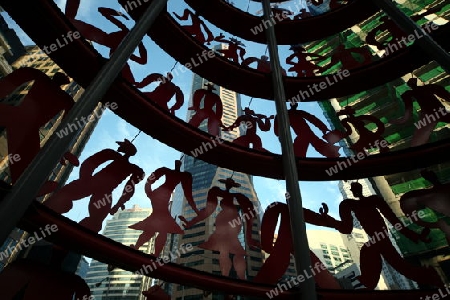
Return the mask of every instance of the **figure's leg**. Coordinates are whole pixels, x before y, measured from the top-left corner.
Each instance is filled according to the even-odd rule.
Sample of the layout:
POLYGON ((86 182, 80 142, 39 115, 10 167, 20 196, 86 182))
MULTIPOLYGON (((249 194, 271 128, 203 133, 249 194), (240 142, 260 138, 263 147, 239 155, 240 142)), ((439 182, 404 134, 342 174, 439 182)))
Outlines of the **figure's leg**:
POLYGON ((159 256, 163 249, 166 243, 167 239, 167 233, 163 232, 159 232, 158 235, 155 240, 155 250, 154 254, 155 256, 159 256))
POLYGON ((80 179, 71 182, 63 187, 44 202, 45 205, 53 210, 58 213, 62 214, 68 212, 73 206, 72 202, 86 197, 92 193, 86 183, 86 180, 80 180, 80 179))
POLYGON ((209 134, 213 135, 214 136, 219 136, 220 131, 219 126, 219 119, 214 117, 210 117, 208 120, 208 130, 209 134))
POLYGON ((82 0, 67 0, 65 8, 65 13, 66 17, 70 19, 74 19, 76 16, 80 5, 80 1, 82 0))
POLYGON ((390 242, 385 242, 381 249, 381 253, 387 262, 394 268, 399 272, 405 276, 419 283, 427 284, 439 287, 443 285, 443 283, 440 277, 436 271, 431 267, 425 267, 413 265, 407 262, 404 258, 400 256, 396 249, 394 248, 390 242))
POLYGON ((378 245, 370 245, 372 246, 363 245, 360 251, 360 262, 361 276, 358 277, 358 280, 365 286, 369 289, 374 289, 378 283, 382 268, 382 261, 380 251, 378 245))
POLYGON ((245 279, 246 264, 244 255, 236 254, 235 253, 233 260, 233 265, 239 279, 245 279))
POLYGON ((310 143, 307 137, 302 137, 304 138, 298 137, 296 137, 293 144, 295 156, 300 157, 306 157, 307 149, 310 143))
POLYGON ((194 115, 192 117, 188 123, 193 126, 198 128, 202 122, 205 118, 206 117, 204 112, 201 108, 200 110, 196 111, 194 115))
MULTIPOLYGON (((156 232, 153 230, 151 231, 144 231, 139 237, 135 245, 130 245, 130 247, 135 249, 137 250, 141 247, 154 236, 156 232)), ((155 247, 156 248, 156 244, 155 247)), ((156 251, 156 249, 154 250, 156 251)))
POLYGON ((433 122, 427 122, 426 118, 422 118, 420 119, 421 120, 415 124, 420 124, 419 122, 424 121, 426 125, 419 128, 415 131, 411 140, 411 147, 419 146, 424 144, 428 142, 429 139, 431 134, 436 126, 438 122, 437 121, 433 122))
POLYGON ((317 151, 323 155, 328 158, 335 158, 340 156, 338 152, 338 151, 340 147, 334 145, 326 142, 315 136, 311 138, 311 144, 317 151))
POLYGON ((91 198, 89 204, 89 216, 80 221, 79 224, 95 232, 101 231, 103 222, 108 215, 111 210, 112 202, 112 197, 111 192, 107 193, 99 192, 101 193, 94 194, 91 198))
POLYGON ((230 275, 230 271, 232 266, 232 262, 229 257, 229 253, 226 251, 220 251, 219 258, 219 263, 222 275, 227 277, 230 275))

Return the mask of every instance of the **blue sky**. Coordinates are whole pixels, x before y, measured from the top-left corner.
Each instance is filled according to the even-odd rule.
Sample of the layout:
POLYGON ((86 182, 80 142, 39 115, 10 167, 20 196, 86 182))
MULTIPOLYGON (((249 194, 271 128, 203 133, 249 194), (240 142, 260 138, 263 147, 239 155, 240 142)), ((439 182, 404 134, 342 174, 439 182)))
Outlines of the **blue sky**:
MULTIPOLYGON (((89 156, 105 148, 111 148, 116 149, 116 142, 125 138, 131 139, 140 131, 118 117, 113 112, 106 110, 81 156, 79 161, 83 161, 89 156)), ((141 132, 134 143, 138 150, 137 155, 131 158, 131 162, 143 168, 147 176, 156 169, 165 166, 173 168, 174 161, 180 157, 180 153, 141 132)), ((342 198, 335 182, 300 182, 303 206, 317 212, 323 201, 329 205, 331 215, 336 217, 338 205, 342 198)), ((148 63, 144 66, 131 62, 130 64, 137 81, 143 78, 148 74, 157 72, 165 74, 174 66, 175 61, 146 36, 144 42, 149 54, 148 63)), ((98 6, 108 7, 120 10, 119 4, 108 1, 93 1, 83 0, 77 18, 91 24, 95 24, 106 32, 117 31, 116 27, 103 18, 97 11, 98 6)), ((262 206, 264 208, 274 201, 284 202, 285 186, 284 181, 255 177, 254 182, 255 188, 262 206)), ((173 82, 179 86, 185 95, 185 102, 183 107, 175 113, 181 119, 185 120, 193 74, 189 70, 174 77, 173 82)), ((276 114, 274 102, 261 99, 253 99, 251 107, 255 112, 269 115, 276 114)), ((87 215, 88 198, 74 202, 74 208, 66 215, 77 222, 87 215)), ((151 207, 149 199, 145 195, 143 190, 144 182, 137 185, 135 196, 126 205, 127 209, 136 204, 142 207, 151 207)), ((281 152, 279 143, 272 131, 260 133, 263 142, 263 146, 270 151, 278 154, 281 152)), ((254 56, 258 57, 265 52, 266 46, 244 41, 248 56, 254 56)), ((323 114, 317 103, 300 103, 299 108, 310 112, 326 123, 323 114)), ((176 12, 180 15, 187 6, 182 0, 169 1, 168 8, 170 12, 176 12)), ((10 18, 6 17, 7 21, 18 33, 25 45, 34 44, 10 18)), ((283 61, 288 54, 288 46, 279 47, 282 63, 286 66, 283 61)), ((255 13, 262 8, 259 3, 252 2, 249 8, 250 13, 255 13)), ((109 49, 94 43, 95 48, 104 56, 108 55, 109 49)), ((117 201, 123 188, 123 183, 113 193, 113 201, 117 201)), ((307 157, 321 157, 314 149, 309 149, 307 157)), ((70 176, 69 182, 78 178, 78 170, 76 167, 70 176)), ((248 96, 242 95, 242 107, 247 106, 250 100, 248 96)), ((207 23, 214 34, 218 35, 222 31, 207 23)), ((57 5, 63 10, 66 0, 56 0, 57 5)), ((285 7, 305 4, 292 2, 285 4, 285 7)), ((241 9, 246 10, 248 2, 240 2, 241 9)), ((131 28, 135 22, 122 20, 131 28)), ((151 85, 143 90, 151 90, 155 86, 151 85)), ((317 130, 317 135, 321 136, 321 132, 317 130)), ((225 37, 231 37, 225 33, 225 37)), ((307 228, 315 228, 313 225, 307 228)))

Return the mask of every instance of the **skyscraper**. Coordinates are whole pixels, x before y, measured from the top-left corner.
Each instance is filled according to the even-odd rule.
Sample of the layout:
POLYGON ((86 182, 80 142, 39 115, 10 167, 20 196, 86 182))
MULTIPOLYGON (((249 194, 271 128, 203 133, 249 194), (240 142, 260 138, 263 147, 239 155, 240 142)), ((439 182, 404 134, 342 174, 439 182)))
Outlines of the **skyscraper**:
MULTIPOLYGON (((224 184, 218 181, 230 177, 242 186, 236 188, 232 188, 231 192, 245 194, 259 212, 260 204, 252 183, 252 179, 250 175, 218 167, 202 161, 200 155, 196 158, 188 156, 183 156, 183 170, 191 173, 193 177, 193 196, 198 209, 204 209, 209 189, 215 186, 224 189, 224 184)), ((219 252, 202 249, 197 246, 206 241, 215 229, 214 221, 221 208, 219 204, 216 211, 207 219, 186 230, 183 236, 174 236, 172 249, 176 249, 177 245, 190 243, 194 246, 194 250, 181 256, 176 262, 182 265, 215 274, 221 274, 219 263, 219 252)), ((215 86, 216 90, 214 92, 220 96, 223 106, 223 114, 222 121, 224 126, 231 126, 241 113, 241 103, 239 94, 221 87, 215 86)), ((173 299, 222 299, 223 296, 189 287, 176 284, 171 284, 166 289, 173 299)), ((245 258, 246 264, 246 279, 251 280, 258 272, 263 262, 262 251, 250 249, 244 238, 245 224, 239 236, 240 243, 247 253, 245 258)), ((188 221, 197 215, 187 202, 180 185, 173 194, 172 215, 184 216, 188 221)), ((241 135, 243 129, 237 128, 228 132, 221 132, 220 136, 221 140, 231 141, 241 135)), ((192 94, 197 90, 203 88, 207 81, 199 76, 194 74, 190 103, 192 107, 192 94)), ((260 216, 256 217, 252 224, 252 236, 254 240, 260 241, 260 216)), ((207 131, 207 125, 205 121, 198 127, 202 130, 207 131)), ((192 117, 194 111, 188 111, 187 120, 192 117)), ((236 278, 236 272, 232 267, 231 276, 236 278)))
MULTIPOLYGON (((338 129, 343 130, 340 119, 335 113, 349 106, 354 110, 356 116, 365 115, 370 115, 379 119, 385 126, 383 137, 389 144, 390 152, 410 147, 411 139, 416 128, 413 124, 393 125, 392 121, 400 117, 405 109, 400 96, 410 89, 406 83, 411 77, 418 78, 418 85, 436 84, 448 89, 450 76, 436 62, 432 61, 408 74, 384 85, 349 96, 323 101, 319 103, 331 125, 332 129, 338 129)), ((448 257, 449 248, 444 234, 438 229, 431 229, 431 242, 417 244, 393 230, 399 250, 408 261, 420 265, 429 265, 435 267, 442 276, 443 281, 450 282, 450 261, 448 257)), ((432 185, 421 177, 419 169, 413 171, 374 177, 368 179, 376 193, 382 196, 399 218, 405 217, 400 207, 399 201, 401 196, 408 191, 426 188, 432 185)), ((368 33, 380 24, 383 13, 379 12, 375 15, 341 33, 335 37, 312 43, 306 46, 309 52, 329 56, 338 44, 344 44, 345 48, 362 47, 366 44, 365 39, 368 33)), ((427 22, 432 22, 437 25, 442 25, 448 22, 450 11, 445 1, 435 1, 415 0, 402 3, 398 2, 399 7, 407 16, 418 15, 422 12, 435 9, 435 12, 416 22, 421 25, 427 22)), ((445 139, 450 136, 450 125, 440 121, 430 136, 429 143, 445 139)), ((437 174, 441 182, 446 184, 450 179, 450 164, 446 162, 429 168, 437 174)), ((422 210, 426 214, 423 219, 428 222, 446 217, 428 209, 422 210)), ((341 141, 341 146, 348 147, 353 144, 359 139, 359 135, 355 132, 345 140, 341 141)), ((417 122, 420 105, 414 100, 412 122, 417 122)), ((375 57, 381 57, 385 51, 369 45, 375 57)), ((329 74, 340 68, 340 64, 336 64, 328 70, 329 74)), ((366 128, 373 131, 378 130, 374 124, 367 124, 366 128)), ((381 34, 380 42, 388 39, 391 34, 381 34)), ((410 225, 410 229, 419 232, 422 228, 416 225, 410 225)), ((370 154, 375 154, 378 150, 371 150, 370 154)), ((329 61, 322 62, 321 66, 326 65, 329 61)), ((347 155, 356 155, 348 151, 347 155)))
MULTIPOLYGON (((151 278, 126 271, 117 268, 111 271, 108 270, 108 265, 94 260, 91 263, 85 280, 91 289, 92 294, 96 300, 111 300, 115 299, 132 300, 143 300, 146 298, 142 295, 142 291, 146 291, 149 287, 151 282, 151 278)), ((102 234, 106 237, 112 239, 125 245, 135 244, 141 232, 127 227, 142 220, 150 215, 152 209, 145 209, 135 205, 131 209, 119 210, 110 220, 106 221, 106 225, 102 234)), ((148 254, 154 252, 154 239, 153 238, 148 242, 138 249, 148 254)))

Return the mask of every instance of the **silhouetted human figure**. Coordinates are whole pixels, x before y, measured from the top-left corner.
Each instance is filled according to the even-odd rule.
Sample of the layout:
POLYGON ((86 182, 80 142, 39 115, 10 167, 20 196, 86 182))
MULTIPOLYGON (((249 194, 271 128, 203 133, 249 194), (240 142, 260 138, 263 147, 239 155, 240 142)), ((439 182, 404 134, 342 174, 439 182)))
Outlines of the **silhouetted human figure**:
POLYGON ((245 224, 245 235, 248 246, 255 247, 260 244, 252 238, 252 225, 256 215, 255 209, 251 201, 243 194, 230 192, 231 188, 236 187, 240 187, 240 184, 235 182, 232 178, 222 179, 218 181, 225 184, 225 191, 216 186, 212 187, 208 193, 206 207, 199 212, 192 220, 188 221, 183 217, 179 217, 185 225, 185 228, 189 228, 195 224, 209 217, 215 210, 218 204, 219 198, 221 198, 220 204, 221 210, 217 216, 215 222, 215 230, 209 237, 207 241, 198 246, 201 248, 220 252, 219 257, 220 268, 222 275, 229 276, 232 265, 236 271, 238 278, 244 279, 246 266, 245 259, 246 252, 238 238, 242 228, 242 222, 233 222, 237 220, 240 221, 241 217, 234 201, 236 201, 243 213, 249 213, 253 216, 248 220, 242 217, 242 220, 245 224), (230 254, 234 254, 233 260, 230 259, 230 254))
POLYGON ((246 50, 244 49, 245 45, 240 41, 235 38, 230 38, 229 40, 225 39, 224 40, 224 35, 222 33, 217 37, 216 36, 215 41, 228 44, 228 49, 221 49, 215 50, 218 52, 224 55, 224 57, 234 62, 239 64, 239 57, 243 62, 244 58, 245 53, 246 55, 246 50))
MULTIPOLYGON (((269 58, 268 56, 263 55, 259 58, 253 57, 249 57, 242 61, 241 65, 249 67, 249 65, 255 62, 257 63, 257 65, 256 70, 261 71, 259 72, 270 73, 271 71, 271 67, 270 63, 269 58)), ((286 71, 284 69, 280 69, 282 70, 282 74, 285 76, 287 75, 286 71)))
POLYGON ((219 135, 222 124, 223 105, 219 95, 218 95, 213 92, 214 88, 214 84, 208 83, 204 86, 208 89, 199 89, 194 92, 193 97, 192 106, 187 109, 192 110, 196 111, 188 123, 195 127, 199 127, 201 123, 206 119, 208 123, 208 133, 215 136, 219 135), (200 108, 202 103, 204 108, 200 108))
MULTIPOLYGON (((287 16, 293 16, 294 14, 293 12, 288 9, 279 7, 279 6, 275 4, 275 5, 272 6, 271 9, 273 15, 276 16, 277 14, 284 17, 286 15, 287 16)), ((281 21, 281 22, 285 20, 284 18, 281 21)))
MULTIPOLYGON (((398 39, 398 40, 402 40, 402 38, 407 38, 408 34, 398 27, 396 23, 387 16, 380 17, 381 24, 369 31, 366 37, 366 43, 376 46, 379 50, 383 50, 387 47, 389 43, 394 42, 398 39), (378 41, 376 37, 384 31, 388 31, 391 35, 392 38, 383 42, 378 41)), ((417 22, 422 18, 426 16, 437 12, 441 10, 441 8, 438 4, 435 8, 428 9, 423 13, 410 16, 411 20, 417 22)), ((429 25, 425 25, 425 29, 429 34, 430 30, 429 25)))
POLYGON ((304 8, 301 9, 299 14, 295 15, 293 19, 295 20, 300 19, 304 19, 309 17, 313 17, 311 16, 313 15, 304 8))
POLYGON ((352 149, 356 153, 363 153, 368 150, 374 148, 379 149, 380 153, 384 153, 389 151, 389 147, 383 147, 382 144, 388 145, 388 143, 382 136, 385 130, 385 124, 375 117, 370 115, 365 115, 355 116, 355 111, 352 107, 348 106, 342 110, 337 113, 337 116, 347 116, 343 120, 342 118, 341 123, 346 131, 342 133, 341 138, 349 137, 353 132, 353 127, 359 135, 359 139, 348 148, 352 149), (374 132, 366 128, 366 123, 374 123, 376 126, 376 131, 374 132))
POLYGON ((135 84, 137 88, 142 88, 152 83, 157 81, 160 83, 153 91, 149 92, 142 92, 145 96, 154 101, 160 106, 166 110, 173 114, 183 105, 184 101, 184 96, 180 88, 172 82, 173 77, 171 73, 167 73, 167 76, 157 73, 153 73, 144 78, 139 84, 135 84), (169 110, 168 104, 175 95, 176 102, 169 110))
MULTIPOLYGON (((298 103, 295 103, 288 112, 291 127, 297 136, 294 140, 293 144, 294 148, 294 152, 297 157, 306 157, 307 150, 310 144, 320 153, 326 157, 339 157, 340 155, 338 151, 340 147, 327 142, 317 137, 308 125, 307 121, 311 123, 325 134, 330 131, 324 123, 315 116, 303 110, 297 110, 298 103)), ((278 121, 276 116, 274 123, 274 132, 278 137, 278 121)))
MULTIPOLYGON (((360 251, 360 260, 361 276, 358 277, 359 281, 369 289, 374 289, 379 281, 382 265, 382 258, 400 273, 411 279, 420 283, 438 286, 443 284, 439 276, 433 268, 429 268, 421 267, 409 264, 405 259, 401 257, 390 241, 389 236, 385 236, 386 226, 382 215, 394 226, 397 224, 403 225, 387 204, 384 199, 376 195, 367 197, 363 195, 361 183, 353 182, 351 185, 351 190, 353 194, 357 199, 345 199, 340 203, 339 210, 341 221, 332 221, 334 227, 340 232, 344 234, 351 234, 353 229, 353 218, 352 211, 359 221, 362 227, 372 240, 374 242, 368 242, 364 244, 360 251)), ((400 233, 414 242, 424 241, 428 241, 426 236, 430 231, 423 231, 420 235, 404 226, 401 226, 400 233)))
POLYGON ((192 194, 192 175, 188 172, 182 172, 181 167, 182 161, 176 160, 174 170, 164 167, 155 170, 147 180, 145 187, 145 191, 151 202, 152 206, 152 212, 147 218, 128 227, 130 228, 143 231, 139 237, 135 245, 131 245, 131 248, 138 249, 153 237, 157 232, 158 234, 155 240, 155 250, 154 255, 159 256, 167 240, 167 233, 178 234, 182 234, 183 231, 171 215, 169 208, 169 202, 172 194, 178 184, 181 184, 184 191, 184 195, 194 211, 198 213, 192 194), (163 176, 165 176, 165 182, 157 188, 153 190, 151 185, 163 176))
MULTIPOLYGON (((428 208, 437 213, 450 217, 450 183, 442 184, 435 173, 431 171, 423 170, 421 173, 422 177, 434 185, 430 188, 410 191, 402 195, 400 201, 400 206, 402 210, 406 215, 410 215, 422 209, 428 208)), ((429 222, 422 220, 420 217, 413 221, 419 225, 428 228, 439 228, 445 235, 448 243, 450 246, 450 227, 445 220, 441 218, 434 222, 429 222)))
POLYGON ((69 83, 69 78, 62 73, 56 73, 51 79, 39 70, 31 68, 20 68, 0 79, 0 99, 4 98, 14 93, 16 89, 25 84, 34 81, 28 92, 17 106, 4 103, 0 103, 0 126, 4 127, 7 135, 8 153, 19 158, 10 163, 11 182, 14 184, 31 162, 40 150, 40 128, 44 126, 62 111, 63 113, 63 119, 72 107, 74 102, 70 95, 63 91, 60 87, 69 83))
MULTIPOLYGON (((129 18, 113 9, 101 7, 97 9, 105 18, 118 27, 121 30, 110 33, 106 33, 100 29, 92 25, 76 19, 75 18, 78 7, 81 0, 68 0, 65 7, 66 15, 81 34, 87 39, 91 41, 110 48, 110 56, 114 53, 122 41, 129 32, 129 29, 121 22, 114 17, 121 16, 127 19, 129 18)), ((144 65, 147 63, 147 51, 142 42, 138 45, 139 56, 132 54, 130 57, 131 60, 139 64, 144 65)), ((122 70, 122 76, 132 84, 136 84, 136 82, 130 67, 127 63, 122 70)))
MULTIPOLYGON (((270 284, 276 284, 285 273, 290 263, 291 256, 294 252, 291 232, 289 210, 287 204, 276 202, 269 205, 264 214, 261 225, 261 249, 270 254, 254 279, 254 282, 270 284), (278 226, 278 233, 276 239, 274 237, 278 226)), ((326 269, 321 263, 314 253, 310 250, 311 262, 311 270, 305 270, 308 274, 313 275, 316 283, 320 288, 331 289, 340 289, 338 282, 326 269)), ((305 222, 318 226, 328 226, 327 217, 307 209, 303 209, 305 222)))
POLYGON ((363 65, 368 63, 372 60, 372 56, 369 50, 365 47, 345 48, 345 45, 341 44, 335 49, 332 55, 330 63, 324 67, 324 71, 331 68, 340 62, 341 64, 341 69, 348 69, 346 70, 357 68, 363 65), (359 55, 359 59, 356 59, 353 54, 359 55))
POLYGON ((193 12, 188 9, 185 9, 182 16, 175 13, 173 13, 178 19, 182 21, 186 21, 190 16, 192 24, 190 25, 184 25, 182 26, 186 31, 197 39, 202 44, 206 43, 209 45, 211 41, 215 39, 212 33, 206 25, 200 18, 200 14, 197 11, 193 12), (205 35, 202 31, 202 27, 205 33, 205 35))
POLYGON ((292 45, 289 49, 295 52, 286 58, 286 63, 293 66, 288 69, 289 72, 293 72, 297 73, 297 77, 306 77, 315 76, 314 70, 318 70, 323 73, 323 68, 314 64, 313 61, 316 60, 321 60, 325 59, 325 57, 312 53, 307 53, 303 47, 299 45, 292 45), (294 62, 294 60, 296 57, 298 61, 294 62), (311 60, 306 59, 309 57, 311 60))
POLYGON ((417 85, 417 78, 410 78, 407 82, 408 87, 412 90, 407 91, 401 95, 401 97, 405 105, 405 112, 403 117, 390 122, 393 124, 402 124, 411 119, 413 112, 413 104, 414 100, 420 105, 420 111, 418 112, 419 118, 416 124, 416 129, 411 140, 411 146, 418 146, 424 144, 428 141, 431 134, 438 122, 450 123, 450 113, 447 112, 445 107, 438 98, 438 97, 449 103, 450 101, 450 93, 443 87, 435 84, 431 84, 420 86, 417 85))
POLYGON ((57 212, 62 214, 70 211, 73 206, 73 201, 79 200, 91 195, 89 206, 89 216, 80 221, 79 224, 93 231, 98 232, 101 230, 103 220, 110 214, 116 213, 119 208, 125 209, 125 204, 133 195, 135 190, 134 186, 144 178, 145 174, 141 168, 129 162, 129 158, 135 155, 137 150, 131 142, 126 139, 122 142, 116 142, 119 146, 117 151, 110 149, 105 149, 96 153, 88 158, 81 164, 79 172, 79 179, 72 181, 53 194, 45 203, 45 205, 57 212), (131 175, 124 188, 123 192, 116 205, 111 208, 112 204, 112 190, 131 175), (101 165, 108 161, 112 161, 105 167, 94 174, 94 171, 101 165))
POLYGON ((274 116, 267 117, 267 116, 260 114, 254 114, 256 113, 247 106, 244 110, 244 114, 240 116, 236 119, 234 123, 227 127, 224 127, 224 131, 229 131, 240 126, 241 124, 245 124, 246 130, 245 134, 238 137, 232 142, 241 146, 246 147, 250 147, 250 143, 253 145, 253 149, 261 151, 268 151, 262 147, 262 143, 261 139, 256 132, 258 125, 261 131, 269 131, 271 127, 270 119, 274 119, 274 116))

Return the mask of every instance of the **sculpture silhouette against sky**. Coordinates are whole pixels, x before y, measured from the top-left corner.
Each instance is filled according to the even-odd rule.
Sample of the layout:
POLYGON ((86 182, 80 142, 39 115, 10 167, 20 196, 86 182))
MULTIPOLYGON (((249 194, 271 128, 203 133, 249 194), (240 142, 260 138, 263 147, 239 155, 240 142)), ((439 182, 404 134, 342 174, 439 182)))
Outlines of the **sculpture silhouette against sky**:
POLYGON ((173 77, 171 73, 167 73, 167 76, 157 73, 152 73, 142 80, 140 83, 136 84, 136 88, 142 88, 154 82, 159 82, 159 84, 153 91, 149 92, 142 92, 145 96, 154 101, 160 106, 171 113, 171 114, 175 114, 175 111, 179 109, 183 105, 184 101, 184 96, 180 88, 172 82, 173 77), (169 109, 168 105, 171 100, 175 95, 175 104, 169 109))
POLYGON ((72 107, 74 102, 70 95, 62 90, 61 86, 71 83, 69 78, 62 73, 55 73, 52 79, 40 71, 32 68, 21 68, 16 70, 12 73, 0 79, 0 100, 14 94, 17 89, 24 84, 34 81, 31 87, 20 103, 16 106, 17 103, 5 104, 7 103, 0 103, 0 126, 4 127, 7 135, 8 153, 12 155, 17 155, 20 159, 9 164, 12 184, 14 184, 40 150, 41 145, 40 129, 61 112, 63 112, 63 119, 72 107))
POLYGON ((315 76, 315 71, 323 72, 323 68, 319 66, 314 64, 313 61, 327 59, 320 55, 312 53, 307 53, 305 48, 299 45, 293 45, 289 48, 294 52, 286 58, 286 64, 293 65, 287 70, 290 72, 295 72, 297 77, 310 77, 315 76), (298 60, 294 62, 295 58, 298 60), (310 58, 310 60, 307 59, 310 58))
POLYGON ((259 125, 260 130, 265 131, 269 131, 271 127, 270 120, 274 118, 274 116, 267 117, 267 116, 259 114, 254 114, 256 113, 247 106, 244 110, 244 114, 240 116, 236 119, 234 123, 227 127, 223 127, 225 131, 229 131, 240 126, 242 124, 244 124, 246 130, 245 134, 238 137, 233 142, 240 146, 247 147, 253 146, 253 149, 261 151, 268 151, 262 147, 262 143, 261 138, 257 135, 256 131, 259 125))
POLYGON ((235 38, 230 38, 229 40, 224 38, 225 36, 221 33, 220 35, 215 38, 215 41, 228 44, 228 49, 221 49, 215 50, 218 52, 222 54, 226 58, 234 62, 239 64, 239 58, 243 61, 245 60, 244 55, 246 54, 246 50, 244 49, 245 45, 240 41, 235 38))
MULTIPOLYGON (((295 103, 288 112, 291 127, 296 135, 293 143, 295 156, 302 157, 306 157, 306 155, 309 145, 312 145, 318 152, 326 157, 339 157, 340 155, 338 151, 340 147, 336 146, 317 137, 311 129, 307 121, 311 123, 325 134, 330 131, 324 123, 315 116, 303 110, 297 110, 298 103, 295 103)), ((274 124, 274 132, 278 137, 278 121, 276 116, 274 124)))
POLYGON ((138 249, 148 241, 156 234, 158 234, 155 240, 155 250, 154 255, 159 256, 167 240, 167 234, 182 234, 183 231, 171 215, 169 208, 169 203, 173 192, 178 184, 182 186, 186 199, 196 213, 198 212, 192 194, 192 175, 188 172, 182 172, 181 167, 182 161, 176 160, 174 170, 164 167, 157 169, 149 176, 145 185, 145 191, 151 202, 152 210, 151 214, 145 219, 128 227, 130 228, 143 231, 139 237, 135 245, 131 245, 131 248, 138 249), (165 175, 165 182, 156 189, 152 189, 152 184, 165 175))
POLYGON ((135 188, 134 186, 144 178, 145 174, 141 168, 129 162, 129 158, 135 155, 137 150, 131 142, 126 139, 122 142, 116 142, 119 146, 117 151, 110 149, 105 149, 87 158, 81 165, 79 171, 79 179, 72 181, 53 194, 44 204, 55 211, 62 214, 71 210, 73 206, 73 202, 81 199, 90 196, 89 207, 89 215, 78 223, 93 231, 98 232, 101 230, 103 221, 109 214, 113 214, 117 212, 119 208, 125 209, 125 204, 134 194, 135 188), (128 177, 130 177, 125 186, 123 192, 116 205, 112 208, 112 193, 115 188, 128 177), (109 161, 111 161, 108 165, 94 174, 94 171, 101 165, 109 161))
MULTIPOLYGON (((383 216, 394 226, 402 223, 387 204, 384 199, 376 195, 365 197, 362 191, 362 185, 354 181, 351 185, 351 191, 356 199, 346 199, 341 202, 339 206, 339 213, 342 221, 333 220, 327 223, 344 234, 351 234, 353 230, 353 212, 363 228, 370 238, 375 240, 375 242, 364 244, 360 251, 360 263, 361 275, 358 280, 369 289, 374 289, 379 281, 382 267, 382 258, 400 273, 413 280, 421 283, 436 286, 444 285, 436 271, 432 268, 421 267, 408 263, 397 251, 390 240, 389 236, 385 236, 378 240, 374 239, 386 231, 386 226, 383 216)), ((430 232, 425 229, 420 235, 404 226, 397 230, 406 237, 415 242, 423 241, 428 242, 427 234, 430 232)), ((326 210, 323 215, 327 217, 326 210)))
POLYGON ((233 187, 240 187, 240 184, 235 182, 232 178, 218 180, 225 185, 225 191, 215 185, 208 191, 206 207, 198 212, 196 217, 189 221, 183 217, 179 217, 185 225, 185 228, 189 228, 209 217, 216 209, 220 198, 220 204, 221 210, 218 214, 215 220, 215 231, 209 236, 208 240, 198 246, 201 248, 219 252, 219 262, 222 275, 229 276, 232 265, 236 271, 238 278, 245 279, 246 264, 245 259, 246 252, 238 238, 242 228, 242 224, 235 223, 236 226, 231 226, 230 223, 241 218, 238 209, 234 203, 236 200, 243 213, 251 214, 252 218, 248 220, 243 218, 245 226, 245 236, 247 243, 250 247, 258 247, 260 242, 253 240, 252 234, 252 224, 257 214, 251 201, 244 195, 240 193, 234 193, 230 191, 233 187), (233 260, 230 259, 230 254, 234 254, 233 260))
POLYGON ((208 133, 215 136, 218 136, 220 132, 220 127, 222 127, 222 120, 223 108, 222 101, 219 95, 218 95, 213 92, 215 89, 213 83, 205 83, 206 89, 199 89, 194 92, 193 97, 192 106, 187 109, 192 110, 196 111, 188 123, 193 126, 198 128, 203 121, 207 119, 208 133))
POLYGON ((173 14, 181 21, 187 21, 190 16, 192 24, 190 25, 182 25, 183 29, 185 30, 194 37, 202 44, 207 43, 208 45, 215 39, 212 33, 206 25, 203 20, 200 19, 200 16, 197 11, 193 12, 188 9, 185 9, 182 16, 179 15, 174 12, 173 14))
MULTIPOLYGON (((65 10, 65 15, 72 23, 82 35, 86 39, 104 46, 110 48, 110 57, 118 47, 122 41, 129 32, 129 29, 120 21, 116 17, 122 16, 124 18, 128 20, 127 16, 112 9, 103 7, 99 7, 98 10, 106 19, 118 27, 121 30, 111 33, 107 33, 92 25, 76 19, 75 18, 79 8, 80 0, 67 0, 65 10)), ((132 54, 130 57, 131 60, 139 64, 144 65, 147 63, 147 50, 142 42, 138 45, 139 56, 132 54)), ((127 63, 122 70, 122 76, 128 81, 133 84, 137 84, 131 70, 130 66, 127 63)))

